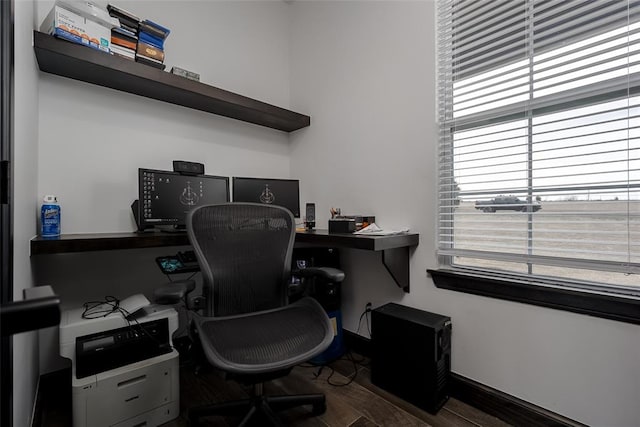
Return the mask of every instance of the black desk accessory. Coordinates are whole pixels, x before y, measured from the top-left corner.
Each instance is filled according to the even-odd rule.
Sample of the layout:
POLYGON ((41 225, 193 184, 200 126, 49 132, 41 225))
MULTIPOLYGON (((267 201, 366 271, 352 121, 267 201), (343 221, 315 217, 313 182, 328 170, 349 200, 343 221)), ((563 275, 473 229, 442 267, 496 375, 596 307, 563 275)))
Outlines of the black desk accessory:
POLYGON ((308 203, 306 204, 305 221, 305 228, 308 230, 312 230, 315 226, 315 203, 308 203))
POLYGON ((132 202, 131 207, 131 208, 138 232, 140 232, 144 231, 144 227, 141 226, 139 207, 139 200, 137 199, 132 202))
POLYGON ((179 160, 173 160, 173 171, 185 175, 204 175, 204 164, 198 163, 179 160))
POLYGON ((191 250, 186 250, 188 251, 178 252, 177 255, 178 259, 186 265, 195 264, 197 265, 197 259, 195 253, 191 250))
POLYGON ((330 233, 351 233, 359 230, 375 222, 375 216, 371 215, 337 215, 329 220, 328 228, 330 233))
POLYGON ((165 274, 176 274, 196 272, 200 270, 194 251, 185 251, 183 252, 179 252, 173 256, 162 256, 156 258, 156 262, 161 271, 165 274))
POLYGON ((356 229, 356 220, 353 218, 336 218, 332 219, 329 219, 328 226, 329 233, 353 233, 356 229))

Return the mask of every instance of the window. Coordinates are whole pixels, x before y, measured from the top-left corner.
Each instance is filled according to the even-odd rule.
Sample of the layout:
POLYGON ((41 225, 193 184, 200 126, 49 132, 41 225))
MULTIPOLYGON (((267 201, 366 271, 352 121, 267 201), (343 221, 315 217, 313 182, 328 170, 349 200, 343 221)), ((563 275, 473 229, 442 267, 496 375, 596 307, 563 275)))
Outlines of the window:
POLYGON ((640 1, 622 0, 440 0, 438 4, 438 76, 440 137, 439 146, 439 257, 455 271, 470 272, 538 284, 562 285, 629 296, 640 296, 640 1))

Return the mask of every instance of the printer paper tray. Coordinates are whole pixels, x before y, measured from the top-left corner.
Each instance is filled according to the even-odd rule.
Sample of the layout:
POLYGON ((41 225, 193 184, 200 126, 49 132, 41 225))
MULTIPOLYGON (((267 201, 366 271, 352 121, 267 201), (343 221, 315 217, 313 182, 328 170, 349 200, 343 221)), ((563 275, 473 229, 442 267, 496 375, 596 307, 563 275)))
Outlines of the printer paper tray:
MULTIPOLYGON (((74 381, 73 394, 73 409, 74 427, 90 426, 94 427, 111 426, 152 411, 157 408, 172 402, 179 402, 179 376, 178 355, 174 349, 172 353, 160 356, 80 380, 74 381), (94 377, 96 381, 89 381, 94 377)), ((178 411, 166 420, 167 421, 179 415, 178 411)))

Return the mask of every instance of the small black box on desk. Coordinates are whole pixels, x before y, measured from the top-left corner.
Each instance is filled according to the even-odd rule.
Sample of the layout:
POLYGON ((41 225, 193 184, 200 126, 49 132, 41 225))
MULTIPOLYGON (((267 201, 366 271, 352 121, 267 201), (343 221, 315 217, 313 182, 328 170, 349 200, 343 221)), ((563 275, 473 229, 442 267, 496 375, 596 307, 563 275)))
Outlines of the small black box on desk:
POLYGON ((370 216, 356 215, 344 215, 329 220, 329 233, 351 233, 359 230, 375 222, 375 216, 369 215, 370 216))
POLYGON ((334 219, 329 219, 328 229, 330 233, 351 233, 356 231, 356 220, 353 218, 338 218, 334 219))

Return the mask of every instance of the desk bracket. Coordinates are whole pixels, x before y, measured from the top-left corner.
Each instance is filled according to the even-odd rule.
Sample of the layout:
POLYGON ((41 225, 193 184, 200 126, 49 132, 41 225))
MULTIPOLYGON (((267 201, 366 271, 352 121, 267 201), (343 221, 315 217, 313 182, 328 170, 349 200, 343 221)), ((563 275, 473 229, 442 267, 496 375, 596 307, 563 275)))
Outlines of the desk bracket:
POLYGON ((409 293, 410 289, 410 272, 409 251, 409 247, 397 247, 399 248, 386 249, 382 251, 382 263, 390 274, 396 283, 404 292, 409 293))

